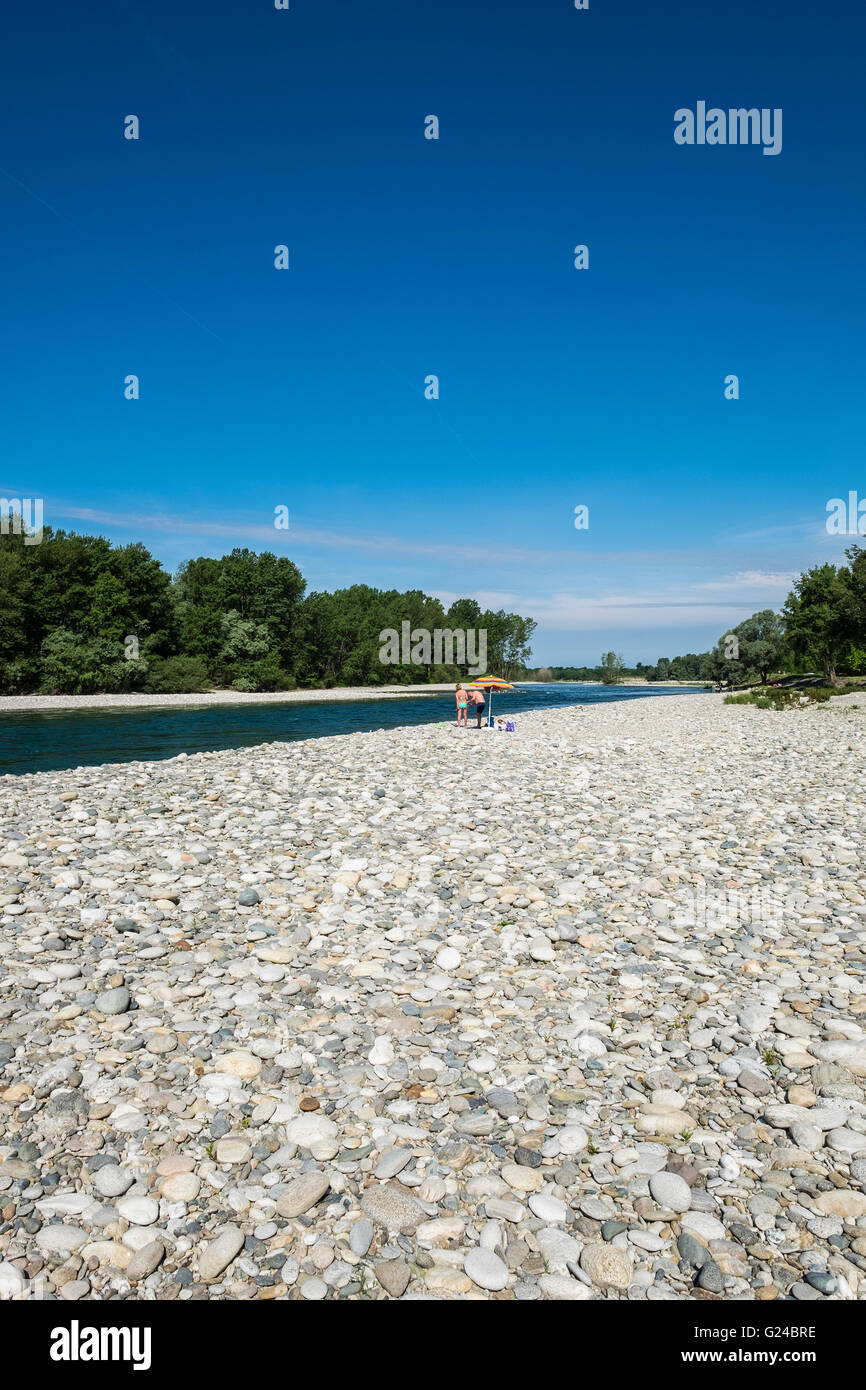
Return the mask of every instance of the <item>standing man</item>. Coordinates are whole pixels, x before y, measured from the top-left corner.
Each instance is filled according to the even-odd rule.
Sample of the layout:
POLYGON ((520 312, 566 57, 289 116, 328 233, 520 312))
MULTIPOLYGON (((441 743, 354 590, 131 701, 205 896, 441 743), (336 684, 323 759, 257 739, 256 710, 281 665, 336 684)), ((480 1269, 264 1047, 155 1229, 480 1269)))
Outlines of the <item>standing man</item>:
POLYGON ((471 692, 475 704, 477 717, 477 726, 479 730, 482 725, 482 718, 485 708, 486 702, 484 692, 479 690, 475 690, 471 692))

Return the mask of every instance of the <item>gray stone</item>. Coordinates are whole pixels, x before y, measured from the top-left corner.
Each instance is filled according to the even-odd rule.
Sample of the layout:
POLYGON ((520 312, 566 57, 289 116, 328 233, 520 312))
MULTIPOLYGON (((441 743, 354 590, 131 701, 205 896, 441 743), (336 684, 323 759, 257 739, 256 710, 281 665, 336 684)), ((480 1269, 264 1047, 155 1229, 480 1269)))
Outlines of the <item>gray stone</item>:
POLYGON ((395 1177, 409 1164, 413 1156, 411 1151, 394 1148, 384 1152, 378 1160, 374 1169, 374 1176, 380 1180, 384 1180, 395 1177))
POLYGON ((724 1289, 725 1277, 722 1271, 716 1263, 710 1260, 700 1267, 696 1282, 700 1288, 713 1293, 722 1293, 724 1289))
POLYGON ((128 1010, 131 996, 129 990, 124 984, 104 991, 96 995, 95 1008, 103 1014, 109 1016, 122 1014, 128 1010))
POLYGON ((824 1138, 822 1130, 817 1126, 805 1121, 798 1121, 791 1125, 789 1131, 792 1141, 797 1147, 811 1151, 816 1151, 823 1146, 824 1138))
POLYGON ((579 1262, 581 1268, 598 1288, 609 1288, 626 1289, 631 1282, 632 1272, 631 1256, 611 1244, 586 1246, 582 1251, 579 1262))
POLYGON ((351 1228, 349 1238, 349 1246, 353 1253, 361 1257, 367 1254, 373 1241, 374 1229, 372 1222, 362 1218, 355 1222, 351 1228))
POLYGON ((816 1301, 821 1300, 824 1295, 816 1288, 809 1283, 801 1282, 796 1282, 791 1287, 789 1292, 793 1298, 799 1301, 816 1301))
POLYGON ((849 1128, 841 1126, 830 1130, 826 1136, 826 1142, 829 1148, 844 1154, 856 1155, 866 1155, 866 1135, 860 1134, 849 1128))
POLYGON ((475 1247, 467 1252, 464 1261, 464 1271, 477 1286, 489 1291, 499 1291, 505 1288, 508 1278, 508 1267, 493 1251, 480 1247, 475 1247))
POLYGON ((244 1246, 244 1237, 240 1229, 232 1224, 223 1227, 200 1254, 198 1264, 200 1278, 204 1283, 216 1281, 244 1246))
POLYGON ((411 1277, 410 1270, 404 1259, 399 1258, 380 1262, 375 1265, 375 1275, 381 1286, 393 1297, 400 1297, 405 1292, 411 1277))
POLYGON ((317 1204, 330 1188, 330 1178, 324 1173, 316 1171, 309 1171, 290 1181, 277 1198, 276 1209, 278 1214, 287 1219, 292 1219, 304 1213, 317 1204))
POLYGON ((611 1241, 619 1234, 627 1230, 627 1224, 623 1222, 615 1220, 608 1220, 603 1223, 601 1229, 602 1238, 606 1241, 611 1241))
POLYGON ((515 1118, 521 1116, 524 1108, 513 1092, 505 1087, 494 1087, 487 1092, 485 1097, 487 1104, 503 1118, 515 1118))
POLYGON ((322 1279, 314 1277, 306 1280, 300 1287, 300 1293, 303 1298, 309 1301, 320 1301, 326 1298, 328 1293, 328 1286, 322 1279))
POLYGON ((117 1165, 110 1164, 100 1168, 93 1177, 93 1186, 102 1197, 113 1198, 123 1195, 133 1185, 134 1179, 132 1174, 123 1170, 117 1165))
POLYGON ((35 1242, 41 1252, 45 1254, 66 1256, 80 1249, 88 1240, 88 1234, 83 1230, 76 1227, 57 1223, 42 1227, 36 1235, 35 1242))
POLYGON ((161 1241, 156 1240, 137 1250, 125 1271, 126 1278, 131 1282, 137 1282, 147 1277, 155 1271, 165 1256, 165 1248, 161 1241))
POLYGON ((411 1233, 425 1219, 426 1215, 422 1207, 410 1197, 389 1184, 372 1186, 366 1189, 361 1199, 361 1207, 364 1212, 374 1223, 394 1232, 411 1233))
POLYGON ((831 1295, 836 1292, 837 1286, 837 1282, 834 1276, 827 1272, 811 1271, 805 1275, 805 1281, 824 1295, 831 1295))
POLYGON ((690 1233, 684 1232, 677 1237, 677 1248, 681 1259, 687 1264, 696 1269, 700 1269, 712 1259, 709 1253, 690 1233))
POLYGON ((650 1193, 661 1207, 680 1213, 687 1211, 691 1205, 692 1195, 689 1185, 679 1176, 670 1172, 662 1171, 651 1176, 649 1182, 650 1193))
POLYGON ((745 1068, 738 1073, 737 1084, 744 1089, 757 1097, 762 1097, 770 1093, 772 1088, 769 1080, 764 1076, 745 1068))

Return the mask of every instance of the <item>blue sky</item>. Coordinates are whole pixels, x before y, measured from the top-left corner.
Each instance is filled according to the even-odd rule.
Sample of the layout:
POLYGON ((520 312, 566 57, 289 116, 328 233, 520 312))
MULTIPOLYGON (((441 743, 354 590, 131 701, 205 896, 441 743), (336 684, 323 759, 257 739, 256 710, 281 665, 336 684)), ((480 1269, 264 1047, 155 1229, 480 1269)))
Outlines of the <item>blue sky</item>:
POLYGON ((779 5, 735 0, 723 7, 594 0, 581 12, 568 0, 441 0, 433 7, 392 0, 295 0, 282 12, 268 0, 95 0, 84 9, 52 0, 7 18, 0 64, 2 241, 1 495, 44 497, 46 523, 142 541, 167 564, 244 545, 291 554, 314 590, 361 583, 475 597, 537 617, 536 661, 593 664, 611 646, 632 662, 706 647, 750 611, 783 603, 793 575, 853 543, 825 532, 826 501, 866 487, 864 459, 864 110, 860 95, 864 14, 840 0, 779 5), (783 148, 676 145, 673 112, 703 100, 715 106, 783 109, 783 148), (275 245, 290 246, 291 270, 274 269, 275 245), (574 245, 589 246, 589 270, 573 269, 574 245), (140 117, 140 140, 122 138, 126 115, 140 117), (141 399, 123 399, 127 374, 140 377, 141 399), (589 506, 589 530, 574 530, 575 505, 589 506), (440 117, 439 141, 423 138, 428 114, 440 117), (739 376, 740 399, 724 399, 725 376, 739 376), (427 374, 440 377, 440 399, 424 399, 427 374), (289 507, 289 532, 272 527, 278 505, 289 507))

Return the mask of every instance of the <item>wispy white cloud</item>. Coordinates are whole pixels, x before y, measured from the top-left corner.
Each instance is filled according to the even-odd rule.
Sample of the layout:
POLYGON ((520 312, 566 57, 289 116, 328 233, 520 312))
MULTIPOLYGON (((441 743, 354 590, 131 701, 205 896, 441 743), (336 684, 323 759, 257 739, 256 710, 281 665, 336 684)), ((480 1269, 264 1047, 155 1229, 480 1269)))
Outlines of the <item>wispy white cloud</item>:
MULTIPOLYGON (((596 597, 557 593, 543 599, 514 591, 478 590, 462 595, 441 590, 435 595, 448 607, 458 596, 474 598, 483 609, 514 611, 533 617, 544 631, 568 631, 573 632, 691 628, 704 632, 708 629, 722 631, 738 623, 755 611, 755 600, 746 594, 737 602, 711 602, 688 591, 677 594, 618 594, 596 597)), ((775 607, 778 601, 772 600, 762 606, 775 607)))
POLYGON ((756 591, 765 592, 776 591, 786 597, 800 571, 772 571, 748 570, 702 582, 695 585, 697 589, 718 594, 727 593, 742 595, 756 591))
POLYGON ((335 549, 389 555, 416 555, 434 559, 487 564, 553 566, 595 566, 652 563, 694 563, 707 555, 705 551, 674 550, 588 551, 481 544, 464 544, 390 535, 351 534, 291 525, 289 530, 278 530, 271 525, 259 522, 245 522, 235 517, 224 520, 182 515, 114 512, 57 503, 49 511, 61 520, 81 521, 129 532, 199 537, 203 540, 219 540, 235 545, 256 541, 271 547, 335 549))
MULTIPOLYGON (((58 503, 45 510, 61 518, 139 535, 179 536, 232 546, 248 544, 294 552, 324 550, 374 555, 383 559, 412 556, 432 562, 477 566, 481 574, 502 565, 502 573, 522 574, 521 589, 486 587, 456 591, 430 588, 447 608, 457 597, 474 596, 483 609, 517 611, 534 617, 542 631, 584 632, 673 628, 722 632, 761 607, 779 608, 799 571, 748 567, 712 576, 714 554, 706 549, 607 551, 537 549, 505 545, 470 544, 389 535, 355 534, 292 525, 286 532, 266 523, 138 511, 106 511, 58 503), (570 569, 584 575, 593 592, 573 593, 562 581, 570 569), (616 571, 613 583, 623 586, 616 591, 609 582, 612 567, 616 571)), ((724 549, 724 559, 731 564, 730 548, 724 549)))

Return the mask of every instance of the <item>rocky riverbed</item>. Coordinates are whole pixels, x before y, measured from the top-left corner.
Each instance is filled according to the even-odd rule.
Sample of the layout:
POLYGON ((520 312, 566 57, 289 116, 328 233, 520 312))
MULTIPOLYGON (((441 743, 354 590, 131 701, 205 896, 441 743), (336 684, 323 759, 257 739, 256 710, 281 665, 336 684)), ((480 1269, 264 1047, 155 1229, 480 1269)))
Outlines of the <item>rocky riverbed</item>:
POLYGON ((426 726, 0 780, 0 1297, 208 1299, 846 1300, 866 1298, 866 707, 855 698, 785 714, 724 705, 717 697, 676 696, 523 715, 515 734, 426 726))

